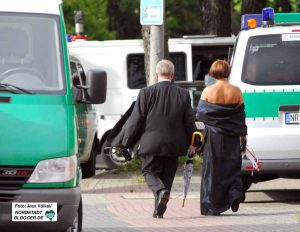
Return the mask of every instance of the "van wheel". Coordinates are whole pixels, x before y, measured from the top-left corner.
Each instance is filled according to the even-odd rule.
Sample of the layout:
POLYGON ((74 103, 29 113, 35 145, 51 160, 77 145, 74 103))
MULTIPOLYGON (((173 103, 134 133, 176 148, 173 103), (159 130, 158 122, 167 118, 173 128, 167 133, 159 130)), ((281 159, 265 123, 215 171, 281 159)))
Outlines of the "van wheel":
POLYGON ((105 141, 101 148, 101 155, 104 162, 108 170, 109 169, 116 169, 122 164, 119 164, 113 161, 111 157, 111 154, 107 154, 104 152, 104 148, 108 146, 108 142, 106 141, 105 141))
POLYGON ((246 194, 245 196, 247 190, 249 189, 252 183, 252 178, 248 175, 242 175, 242 191, 243 195, 241 201, 242 202, 244 202, 246 198, 246 194))
POLYGON ((88 178, 94 176, 95 176, 96 169, 96 165, 97 147, 95 141, 94 141, 92 149, 90 155, 89 160, 81 165, 82 169, 82 179, 88 178))
POLYGON ((82 218, 83 220, 82 215, 83 215, 82 208, 82 199, 80 196, 80 200, 78 209, 77 214, 74 220, 72 227, 68 228, 69 229, 65 232, 82 232, 82 218))

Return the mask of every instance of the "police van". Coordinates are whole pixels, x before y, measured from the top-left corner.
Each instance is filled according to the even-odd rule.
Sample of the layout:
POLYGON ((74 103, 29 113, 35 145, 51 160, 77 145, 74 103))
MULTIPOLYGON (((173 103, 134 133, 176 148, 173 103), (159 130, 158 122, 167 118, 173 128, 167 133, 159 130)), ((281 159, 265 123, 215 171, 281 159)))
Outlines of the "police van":
POLYGON ((230 82, 235 85, 240 87, 243 93, 245 103, 246 115, 246 121, 248 128, 248 148, 250 152, 255 155, 258 160, 257 167, 245 157, 243 160, 242 170, 243 174, 244 192, 254 183, 281 177, 286 178, 300 178, 300 145, 299 141, 300 135, 299 115, 300 99, 300 13, 282 13, 274 14, 273 8, 264 8, 262 14, 246 15, 242 16, 242 30, 237 37, 237 41, 234 47, 232 59, 231 58, 232 71, 230 77, 230 82))
MULTIPOLYGON (((107 86, 107 98, 105 103, 101 105, 96 105, 98 117, 98 136, 102 149, 101 156, 108 168, 115 168, 120 164, 112 159, 110 155, 105 155, 103 150, 106 146, 105 141, 107 136, 110 131, 136 98, 140 89, 146 86, 146 82, 144 64, 144 55, 143 40, 118 40, 96 41, 88 41, 83 35, 78 36, 70 36, 68 46, 70 54, 78 58, 86 70, 99 67, 107 72, 108 85, 107 86)), ((208 35, 210 36, 184 36, 183 38, 169 39, 168 44, 171 59, 175 65, 175 83, 189 90, 191 96, 193 108, 196 109, 202 91, 205 86, 204 82, 205 76, 209 69, 212 63, 216 59, 228 59, 228 50, 233 47, 235 40, 235 36, 229 37, 219 37, 208 35)), ((199 122, 197 122, 199 128, 203 125, 199 122)))
POLYGON ((84 77, 73 69, 71 73, 70 66, 77 60, 69 59, 61 0, 42 1, 38 0, 1 0, 0 13, 0 120, 0 231, 82 231, 82 223, 83 217, 80 182, 82 174, 93 174, 89 170, 85 171, 85 167, 90 166, 88 152, 93 146, 93 136, 89 137, 90 118, 88 112, 92 104, 99 104, 105 101, 106 77, 104 72, 90 70, 84 77), (82 172, 80 163, 84 164, 82 172))

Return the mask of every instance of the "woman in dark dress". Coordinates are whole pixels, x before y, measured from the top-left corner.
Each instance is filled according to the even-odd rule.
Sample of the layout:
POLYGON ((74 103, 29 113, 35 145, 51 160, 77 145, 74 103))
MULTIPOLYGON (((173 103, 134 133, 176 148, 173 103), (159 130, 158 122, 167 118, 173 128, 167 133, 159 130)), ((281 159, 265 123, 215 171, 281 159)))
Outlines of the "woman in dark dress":
POLYGON ((230 66, 226 61, 218 60, 211 65, 209 75, 216 79, 216 83, 205 88, 202 93, 197 110, 197 119, 201 121, 205 124, 204 134, 205 138, 203 148, 203 159, 200 204, 202 215, 217 215, 231 208, 233 212, 237 212, 242 196, 241 163, 241 142, 246 142, 247 128, 245 121, 245 113, 243 99, 241 91, 238 87, 228 83, 228 79, 230 72, 230 66))

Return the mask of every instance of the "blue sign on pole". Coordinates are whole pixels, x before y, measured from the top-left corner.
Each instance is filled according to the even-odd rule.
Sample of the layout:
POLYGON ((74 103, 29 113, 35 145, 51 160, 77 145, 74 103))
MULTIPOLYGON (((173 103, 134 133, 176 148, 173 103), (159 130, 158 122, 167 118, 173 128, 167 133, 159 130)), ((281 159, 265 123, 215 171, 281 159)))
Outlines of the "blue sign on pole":
POLYGON ((163 11, 164 7, 163 6, 163 0, 141 0, 140 7, 140 23, 143 25, 162 25, 163 23, 163 16, 164 12, 163 11))

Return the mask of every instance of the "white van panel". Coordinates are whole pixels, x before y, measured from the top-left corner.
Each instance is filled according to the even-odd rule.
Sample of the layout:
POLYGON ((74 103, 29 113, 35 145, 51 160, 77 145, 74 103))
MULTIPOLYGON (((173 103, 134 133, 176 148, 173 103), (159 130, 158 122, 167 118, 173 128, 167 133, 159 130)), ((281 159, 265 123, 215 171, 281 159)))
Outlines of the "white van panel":
POLYGON ((5 1, 5 4, 1 2, 1 12, 17 12, 28 13, 55 14, 59 15, 59 7, 58 7, 62 2, 62 0, 8 0, 10 1, 5 1))

